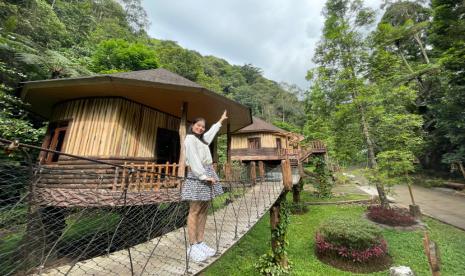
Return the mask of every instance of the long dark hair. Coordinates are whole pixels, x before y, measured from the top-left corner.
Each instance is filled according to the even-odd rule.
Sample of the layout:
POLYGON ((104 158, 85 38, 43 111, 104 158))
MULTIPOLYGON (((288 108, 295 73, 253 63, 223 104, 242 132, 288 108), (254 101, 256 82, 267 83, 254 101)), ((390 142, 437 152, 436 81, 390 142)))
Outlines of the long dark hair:
POLYGON ((195 117, 191 124, 187 130, 187 134, 189 134, 193 135, 198 138, 201 142, 208 145, 208 143, 204 140, 203 135, 205 133, 199 134, 198 134, 192 131, 193 127, 197 122, 202 121, 206 124, 206 120, 205 119, 201 117, 197 117, 196 119, 195 117))

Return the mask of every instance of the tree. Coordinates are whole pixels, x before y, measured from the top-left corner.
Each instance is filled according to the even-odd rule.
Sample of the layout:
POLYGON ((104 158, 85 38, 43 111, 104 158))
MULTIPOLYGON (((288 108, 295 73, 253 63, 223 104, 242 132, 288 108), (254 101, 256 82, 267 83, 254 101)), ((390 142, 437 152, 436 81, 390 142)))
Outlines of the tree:
POLYGON ((141 0, 119 0, 120 4, 121 2, 125 9, 126 18, 127 20, 135 31, 138 32, 144 31, 150 24, 149 20, 148 19, 147 13, 143 7, 142 6, 141 0))
POLYGON ((131 71, 147 69, 154 69, 158 67, 158 61, 154 50, 144 44, 137 42, 133 43, 120 39, 109 39, 111 40, 102 41, 97 47, 92 57, 93 66, 92 67, 94 71, 103 73, 123 71, 131 71))
POLYGON ((378 159, 390 152, 399 152, 404 149, 409 154, 418 153, 422 146, 421 117, 411 113, 409 109, 417 98, 415 92, 411 87, 399 84, 395 79, 399 64, 399 59, 374 42, 363 30, 374 21, 373 11, 362 6, 362 1, 330 0, 326 3, 324 14, 326 18, 322 38, 319 43, 313 60, 319 66, 310 71, 307 77, 313 81, 308 97, 307 111, 309 112, 309 119, 305 131, 314 132, 310 135, 323 137, 330 147, 334 147, 336 157, 352 162, 363 156, 367 158, 371 183, 375 184, 382 205, 387 208, 389 204, 385 191, 385 186, 391 184, 382 177, 384 165, 379 167, 378 159))
POLYGON ((463 19, 465 15, 465 5, 463 1, 443 0, 432 0, 433 18, 430 34, 434 55, 438 60, 442 70, 441 79, 443 84, 444 94, 440 101, 432 107, 437 114, 437 126, 447 139, 450 145, 443 157, 443 162, 460 167, 464 176, 463 165, 465 161, 465 116, 464 111, 465 99, 465 22, 463 19))
POLYGON ((202 72, 201 55, 196 52, 184 49, 173 42, 160 42, 156 47, 157 56, 158 56, 161 67, 178 74, 192 81, 197 81, 197 80, 202 72))

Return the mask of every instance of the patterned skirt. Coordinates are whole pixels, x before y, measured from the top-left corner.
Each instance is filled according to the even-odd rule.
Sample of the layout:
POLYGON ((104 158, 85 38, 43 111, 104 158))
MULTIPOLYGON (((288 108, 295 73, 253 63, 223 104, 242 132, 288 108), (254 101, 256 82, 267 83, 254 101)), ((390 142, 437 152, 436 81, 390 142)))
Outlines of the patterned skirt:
MULTIPOLYGON (((182 187, 181 194, 182 200, 197 201, 208 201, 223 193, 222 185, 218 182, 212 185, 205 181, 202 181, 196 177, 193 173, 189 171, 186 179, 182 187)), ((206 175, 219 181, 219 179, 212 165, 210 164, 208 165, 203 165, 206 171, 206 175)))

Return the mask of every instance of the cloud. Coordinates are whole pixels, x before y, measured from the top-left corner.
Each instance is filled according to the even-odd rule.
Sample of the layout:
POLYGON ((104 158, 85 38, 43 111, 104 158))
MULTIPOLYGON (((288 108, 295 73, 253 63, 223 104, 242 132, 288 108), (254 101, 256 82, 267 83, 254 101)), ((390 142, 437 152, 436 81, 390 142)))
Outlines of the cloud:
MULTIPOLYGON (((258 1, 234 0, 219 0, 215 1, 207 0, 144 0, 143 5, 147 12, 152 23, 148 33, 152 36, 161 39, 167 39, 176 41, 182 46, 199 52, 204 55, 213 55, 225 59, 234 64, 251 63, 263 69, 265 76, 278 82, 283 81, 296 84, 303 88, 307 88, 308 84, 305 78, 306 72, 312 65, 311 60, 316 43, 320 37, 324 19, 321 14, 325 0, 295 0, 291 1, 279 0, 258 1)), ((369 0, 370 4, 375 3, 380 0, 369 0)))

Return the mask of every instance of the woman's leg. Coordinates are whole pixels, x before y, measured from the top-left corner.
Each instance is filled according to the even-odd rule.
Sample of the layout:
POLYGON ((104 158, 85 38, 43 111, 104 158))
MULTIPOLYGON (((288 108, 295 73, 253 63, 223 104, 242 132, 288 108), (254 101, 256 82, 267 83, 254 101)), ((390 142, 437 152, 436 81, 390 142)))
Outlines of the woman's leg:
POLYGON ((190 201, 189 205, 190 205, 188 217, 187 221, 189 241, 191 245, 196 243, 200 241, 197 240, 197 236, 199 221, 199 217, 202 207, 202 202, 200 201, 190 201))
POLYGON ((202 201, 201 204, 197 229, 197 234, 196 238, 198 242, 200 242, 204 241, 204 235, 206 222, 207 220, 208 210, 210 203, 209 201, 202 201))

